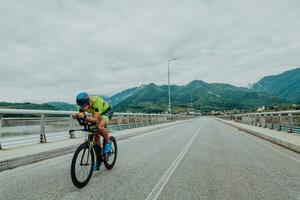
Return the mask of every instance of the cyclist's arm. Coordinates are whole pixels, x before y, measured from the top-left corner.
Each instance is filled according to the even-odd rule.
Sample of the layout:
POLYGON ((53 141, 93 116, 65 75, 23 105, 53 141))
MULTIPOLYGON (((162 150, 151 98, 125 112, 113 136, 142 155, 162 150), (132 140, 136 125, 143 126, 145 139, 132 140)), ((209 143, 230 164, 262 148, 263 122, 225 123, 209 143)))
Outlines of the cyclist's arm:
POLYGON ((84 118, 84 114, 86 114, 78 107, 77 106, 77 111, 79 112, 72 114, 72 117, 75 119, 80 118, 84 118))
POLYGON ((90 117, 88 116, 85 117, 85 121, 92 123, 97 123, 98 120, 100 116, 100 114, 96 112, 97 113, 92 114, 94 115, 90 117))

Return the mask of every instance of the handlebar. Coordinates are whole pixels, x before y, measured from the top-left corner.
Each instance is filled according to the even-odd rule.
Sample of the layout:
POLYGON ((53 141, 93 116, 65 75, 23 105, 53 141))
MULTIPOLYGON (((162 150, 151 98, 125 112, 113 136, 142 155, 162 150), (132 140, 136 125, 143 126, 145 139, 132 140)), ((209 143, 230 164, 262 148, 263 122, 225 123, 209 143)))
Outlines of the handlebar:
POLYGON ((95 132, 98 130, 94 128, 91 128, 97 124, 95 123, 88 122, 83 119, 78 119, 77 117, 77 121, 78 121, 80 125, 84 127, 84 129, 75 129, 69 130, 69 133, 77 131, 91 131, 95 132))
POLYGON ((90 126, 94 126, 97 124, 95 123, 88 122, 83 119, 78 119, 77 117, 77 120, 81 126, 85 126, 83 127, 90 126))

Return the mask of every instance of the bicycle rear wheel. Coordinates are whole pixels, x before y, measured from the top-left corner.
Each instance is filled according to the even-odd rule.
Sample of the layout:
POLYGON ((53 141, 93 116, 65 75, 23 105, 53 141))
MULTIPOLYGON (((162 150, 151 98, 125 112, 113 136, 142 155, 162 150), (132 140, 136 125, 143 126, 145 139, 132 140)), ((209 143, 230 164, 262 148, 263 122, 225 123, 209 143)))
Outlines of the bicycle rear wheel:
MULTIPOLYGON (((110 153, 104 158, 104 162, 103 160, 105 166, 107 170, 111 170, 114 166, 116 162, 117 156, 117 143, 114 137, 112 136, 111 135, 110 140, 112 143, 112 149, 110 153)), ((105 143, 104 144, 105 146, 105 143)))
POLYGON ((79 188, 86 186, 90 179, 92 175, 93 171, 94 155, 93 148, 89 149, 89 147, 88 143, 82 143, 77 149, 74 154, 71 165, 71 175, 72 181, 75 186, 79 188))

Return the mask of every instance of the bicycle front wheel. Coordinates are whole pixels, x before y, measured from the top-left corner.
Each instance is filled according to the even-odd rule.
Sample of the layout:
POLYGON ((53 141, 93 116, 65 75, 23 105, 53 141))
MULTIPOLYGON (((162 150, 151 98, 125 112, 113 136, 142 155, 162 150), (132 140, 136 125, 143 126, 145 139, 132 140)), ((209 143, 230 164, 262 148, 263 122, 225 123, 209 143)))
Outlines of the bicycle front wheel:
POLYGON ((92 175, 93 171, 94 155, 93 148, 89 148, 89 144, 87 143, 82 143, 77 149, 74 154, 71 165, 71 175, 72 181, 75 186, 79 188, 86 186, 90 179, 92 175))
MULTIPOLYGON (((111 151, 104 159, 104 164, 107 170, 111 170, 114 166, 116 162, 117 157, 117 153, 118 149, 117 148, 117 144, 116 139, 112 136, 111 135, 110 140, 112 143, 112 147, 111 151)), ((104 144, 105 146, 105 143, 104 144)))

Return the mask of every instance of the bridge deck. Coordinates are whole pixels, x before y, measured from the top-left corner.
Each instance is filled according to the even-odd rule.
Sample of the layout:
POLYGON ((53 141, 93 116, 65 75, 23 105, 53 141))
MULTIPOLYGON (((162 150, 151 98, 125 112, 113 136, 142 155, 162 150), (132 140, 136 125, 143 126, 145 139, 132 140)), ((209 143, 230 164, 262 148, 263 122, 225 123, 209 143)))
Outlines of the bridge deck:
POLYGON ((191 120, 153 132, 119 141, 119 156, 115 167, 111 172, 102 168, 99 172, 94 174, 88 186, 80 190, 74 187, 70 179, 70 170, 71 154, 6 171, 0 173, 0 196, 4 199, 109 199, 148 199, 223 199, 273 199, 300 199, 300 170, 300 155, 296 153, 256 137, 249 135, 219 121, 209 118, 200 118, 202 119, 191 120))

